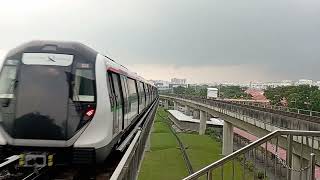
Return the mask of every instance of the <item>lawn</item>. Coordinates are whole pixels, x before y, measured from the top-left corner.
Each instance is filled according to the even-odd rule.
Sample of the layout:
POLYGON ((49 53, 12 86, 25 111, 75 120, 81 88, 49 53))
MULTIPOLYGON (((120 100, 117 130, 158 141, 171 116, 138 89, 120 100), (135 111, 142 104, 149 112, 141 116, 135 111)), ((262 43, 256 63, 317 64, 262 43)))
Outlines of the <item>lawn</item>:
MULTIPOLYGON (((138 179, 141 180, 163 180, 180 179, 187 176, 187 171, 186 166, 178 146, 177 142, 175 138, 171 132, 167 124, 158 116, 156 117, 151 135, 151 151, 145 153, 138 179)), ((165 116, 165 112, 161 109, 158 109, 158 113, 165 116)))
MULTIPOLYGON (((181 179, 187 176, 188 174, 186 166, 176 140, 174 136, 171 132, 168 125, 159 116, 167 117, 166 112, 162 108, 158 108, 158 114, 156 117, 151 135, 151 151, 145 153, 140 172, 138 180, 170 180, 181 179)), ((221 154, 221 143, 216 141, 207 135, 202 135, 183 133, 179 133, 179 137, 187 148, 187 153, 190 159, 192 165, 195 171, 200 169, 209 164, 223 157, 221 154)), ((224 179, 228 180, 232 178, 233 171, 232 170, 232 163, 228 163, 223 167, 224 175, 224 179)), ((236 160, 234 164, 235 168, 235 179, 242 179, 243 173, 242 165, 236 160)), ((214 179, 221 179, 222 168, 215 170, 213 174, 214 179)), ((245 179, 247 180, 254 179, 250 177, 245 179)), ((248 174, 247 170, 246 174, 248 174)))
MULTIPOLYGON (((187 153, 194 169, 196 171, 222 158, 221 151, 222 153, 221 147, 222 147, 221 143, 216 141, 210 137, 206 135, 188 134, 184 133, 180 133, 179 136, 183 143, 187 149, 187 153)), ((224 179, 228 180, 232 180, 233 170, 233 165, 231 161, 224 166, 223 170, 224 174, 224 179)), ((234 173, 234 179, 242 179, 243 175, 243 167, 239 162, 235 160, 234 165, 235 170, 234 173)), ((222 168, 219 168, 213 171, 213 175, 214 179, 221 179, 222 168)), ((246 170, 246 180, 253 179, 252 174, 246 170)))

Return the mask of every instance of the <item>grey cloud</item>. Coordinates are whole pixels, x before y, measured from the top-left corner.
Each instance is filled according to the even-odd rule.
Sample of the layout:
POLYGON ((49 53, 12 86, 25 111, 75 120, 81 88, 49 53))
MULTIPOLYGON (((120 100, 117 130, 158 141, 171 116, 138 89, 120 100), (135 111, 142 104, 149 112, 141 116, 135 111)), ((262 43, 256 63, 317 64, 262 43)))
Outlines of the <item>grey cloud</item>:
POLYGON ((40 11, 30 15, 21 23, 15 23, 16 19, 12 19, 11 23, 4 24, 0 23, 0 48, 9 48, 24 41, 32 39, 48 39, 77 40, 83 42, 116 59, 125 64, 173 64, 179 67, 218 65, 219 66, 248 65, 256 65, 268 69, 270 73, 276 74, 281 78, 295 79, 302 76, 316 79, 320 74, 316 69, 320 64, 320 53, 318 49, 320 40, 319 29, 320 2, 316 0, 262 0, 258 1, 250 0, 231 0, 227 1, 211 0, 190 1, 180 0, 145 0, 131 1, 127 0, 111 1, 79 1, 75 4, 70 2, 66 4, 52 4, 47 11, 40 11))

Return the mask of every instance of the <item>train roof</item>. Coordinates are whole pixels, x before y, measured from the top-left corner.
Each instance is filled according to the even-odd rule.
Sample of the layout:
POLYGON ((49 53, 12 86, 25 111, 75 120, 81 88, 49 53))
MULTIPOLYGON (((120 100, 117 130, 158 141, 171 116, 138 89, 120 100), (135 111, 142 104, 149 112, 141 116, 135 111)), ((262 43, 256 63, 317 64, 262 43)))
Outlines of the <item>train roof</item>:
POLYGON ((31 41, 23 44, 15 48, 8 52, 7 57, 8 58, 18 58, 14 56, 21 56, 21 55, 26 52, 30 52, 28 53, 43 51, 41 52, 53 53, 57 51, 59 51, 59 53, 70 54, 78 55, 91 60, 95 60, 96 56, 97 56, 98 52, 91 48, 81 43, 69 41, 50 41, 44 40, 46 41, 39 40, 35 40, 37 41, 31 41))
POLYGON ((110 65, 120 70, 125 72, 128 76, 138 80, 149 84, 152 85, 152 84, 140 76, 136 73, 131 71, 127 68, 109 57, 102 54, 93 49, 88 46, 78 42, 70 41, 62 41, 40 40, 35 40, 23 44, 11 50, 7 53, 6 58, 15 59, 21 59, 22 54, 26 52, 30 53, 35 52, 40 52, 38 51, 49 53, 53 53, 58 51, 61 54, 73 54, 90 60, 95 61, 97 55, 100 54, 106 58, 107 58, 110 65))

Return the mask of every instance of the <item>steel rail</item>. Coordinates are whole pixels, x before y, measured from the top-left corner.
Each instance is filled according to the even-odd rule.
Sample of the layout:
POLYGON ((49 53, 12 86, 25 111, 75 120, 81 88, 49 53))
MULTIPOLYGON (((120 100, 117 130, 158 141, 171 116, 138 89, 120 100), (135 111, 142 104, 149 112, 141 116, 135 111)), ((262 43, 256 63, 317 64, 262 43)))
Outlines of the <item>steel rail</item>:
MULTIPOLYGON (((184 145, 174 129, 172 128, 172 124, 168 123, 170 122, 164 122, 168 124, 170 130, 177 140, 181 151, 185 162, 189 173, 190 174, 194 173, 194 171, 190 160, 188 155, 186 151, 186 149, 184 145)), ((167 121, 170 119, 164 117, 159 114, 158 114, 163 120, 167 121)))

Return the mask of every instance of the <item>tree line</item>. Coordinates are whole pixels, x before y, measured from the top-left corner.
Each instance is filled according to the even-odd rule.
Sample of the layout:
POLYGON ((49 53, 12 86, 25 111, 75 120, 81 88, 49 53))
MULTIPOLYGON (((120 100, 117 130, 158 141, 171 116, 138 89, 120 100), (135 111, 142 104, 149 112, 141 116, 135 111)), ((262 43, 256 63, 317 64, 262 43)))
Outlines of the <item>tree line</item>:
MULTIPOLYGON (((320 92, 319 87, 315 86, 303 85, 298 86, 285 86, 272 88, 270 87, 265 90, 264 94, 269 101, 272 105, 283 106, 287 106, 291 108, 295 108, 316 111, 320 111, 320 92)), ((173 88, 173 93, 177 94, 186 95, 205 97, 207 96, 207 87, 215 87, 219 89, 219 98, 236 99, 251 99, 251 95, 250 95, 245 92, 246 88, 243 88, 239 86, 216 86, 200 85, 195 86, 183 87, 181 86, 173 88)))
POLYGON ((173 88, 173 93, 177 94, 186 95, 196 96, 205 97, 207 96, 207 88, 210 87, 214 87, 219 89, 219 96, 220 98, 237 99, 249 99, 252 97, 251 96, 245 93, 245 89, 240 87, 241 86, 217 86, 197 85, 199 86, 194 86, 184 87, 180 86, 173 88))
POLYGON ((307 110, 320 111, 320 91, 318 87, 317 86, 301 85, 299 86, 288 86, 272 88, 269 88, 265 91, 264 95, 270 100, 271 105, 287 106, 291 108, 305 109, 307 110))

